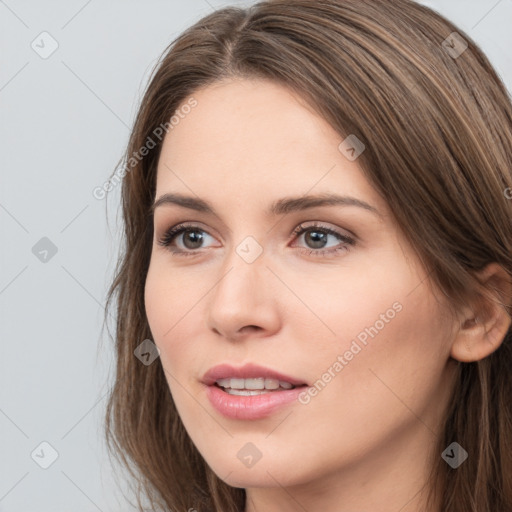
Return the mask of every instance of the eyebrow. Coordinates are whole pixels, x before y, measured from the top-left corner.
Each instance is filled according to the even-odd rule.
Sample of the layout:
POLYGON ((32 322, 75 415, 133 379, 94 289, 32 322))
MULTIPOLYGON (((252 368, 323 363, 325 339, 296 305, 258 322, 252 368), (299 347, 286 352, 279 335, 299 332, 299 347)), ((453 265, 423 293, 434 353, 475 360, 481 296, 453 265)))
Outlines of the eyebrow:
MULTIPOLYGON (((272 203, 266 213, 269 216, 275 216, 308 209, 321 206, 354 206, 362 208, 375 214, 381 216, 379 212, 375 207, 364 201, 351 196, 344 196, 328 193, 323 194, 295 197, 286 197, 279 199, 272 203)), ((175 193, 166 193, 161 196, 155 201, 151 207, 151 213, 154 213, 155 209, 161 206, 173 204, 186 208, 205 213, 217 215, 211 204, 197 197, 187 196, 175 193)))

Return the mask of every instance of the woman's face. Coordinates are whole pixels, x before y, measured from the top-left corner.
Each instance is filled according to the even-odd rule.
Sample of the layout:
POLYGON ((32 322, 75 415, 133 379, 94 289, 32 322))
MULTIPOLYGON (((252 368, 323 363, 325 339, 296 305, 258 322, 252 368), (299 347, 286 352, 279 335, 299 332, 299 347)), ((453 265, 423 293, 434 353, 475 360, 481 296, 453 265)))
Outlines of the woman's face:
MULTIPOLYGON (((362 146, 351 147, 329 125, 287 89, 272 82, 242 79, 206 87, 193 95, 198 104, 182 111, 182 116, 166 136, 158 164, 156 200, 169 193, 190 197, 189 207, 163 201, 154 211, 154 240, 145 291, 146 314, 174 402, 189 436, 213 471, 233 487, 298 489, 317 484, 323 490, 331 477, 338 487, 355 482, 393 479, 401 485, 409 478, 421 485, 426 453, 432 446, 451 381, 449 361, 453 325, 412 248, 398 229, 386 203, 363 176, 356 157, 362 146), (279 405, 261 409, 243 406, 263 398, 234 395, 202 383, 206 371, 219 364, 238 366, 254 363, 307 384, 298 391, 268 391, 295 399, 279 405), (338 203, 307 206, 306 197, 331 194, 346 197, 338 203), (171 237, 169 247, 158 243, 170 228, 185 222, 189 230, 171 237), (226 408, 236 411, 227 416, 211 403, 209 395, 220 396, 226 408), (270 212, 271 205, 293 198, 290 208, 270 212), (209 204, 214 213, 192 207, 198 200, 209 204)), ((246 388, 263 381, 241 381, 246 388)), ((363 495, 372 487, 357 486, 363 495)))

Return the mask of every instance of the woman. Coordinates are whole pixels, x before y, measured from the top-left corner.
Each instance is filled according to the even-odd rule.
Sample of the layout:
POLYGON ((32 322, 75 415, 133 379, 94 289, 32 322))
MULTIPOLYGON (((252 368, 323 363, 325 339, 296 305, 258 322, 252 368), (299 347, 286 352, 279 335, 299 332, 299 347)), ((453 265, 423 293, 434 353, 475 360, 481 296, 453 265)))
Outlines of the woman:
POLYGON ((272 0, 245 9, 229 7, 206 16, 175 40, 158 63, 140 107, 124 159, 122 195, 125 242, 107 303, 117 303, 117 375, 108 406, 106 432, 113 451, 140 482, 140 491, 158 511, 264 512, 306 510, 379 512, 504 512, 512 510, 511 302, 512 298, 512 108, 506 89, 482 52, 464 32, 430 9, 407 0, 272 0))

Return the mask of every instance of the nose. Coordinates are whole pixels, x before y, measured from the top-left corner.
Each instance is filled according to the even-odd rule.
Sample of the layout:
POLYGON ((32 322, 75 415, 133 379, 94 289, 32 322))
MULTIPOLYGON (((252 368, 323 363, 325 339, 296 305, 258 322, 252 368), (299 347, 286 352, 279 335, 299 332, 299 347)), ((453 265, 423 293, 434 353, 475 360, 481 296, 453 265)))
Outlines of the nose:
MULTIPOLYGON (((216 284, 209 295, 208 310, 208 327, 227 340, 240 340, 248 336, 265 337, 279 328, 278 297, 279 281, 270 270, 265 259, 262 255, 250 264, 233 251, 233 255, 222 269, 216 284)), ((282 284, 280 290, 281 295, 283 291, 282 284)))

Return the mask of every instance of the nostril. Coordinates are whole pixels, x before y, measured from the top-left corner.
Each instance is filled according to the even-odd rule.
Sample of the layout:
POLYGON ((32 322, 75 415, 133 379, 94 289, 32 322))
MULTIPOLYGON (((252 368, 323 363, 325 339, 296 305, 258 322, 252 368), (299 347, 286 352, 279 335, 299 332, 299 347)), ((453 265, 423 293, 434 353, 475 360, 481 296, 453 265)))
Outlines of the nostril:
POLYGON ((239 330, 239 334, 244 334, 252 332, 261 330, 261 328, 257 326, 253 325, 248 325, 250 326, 245 326, 239 330))

